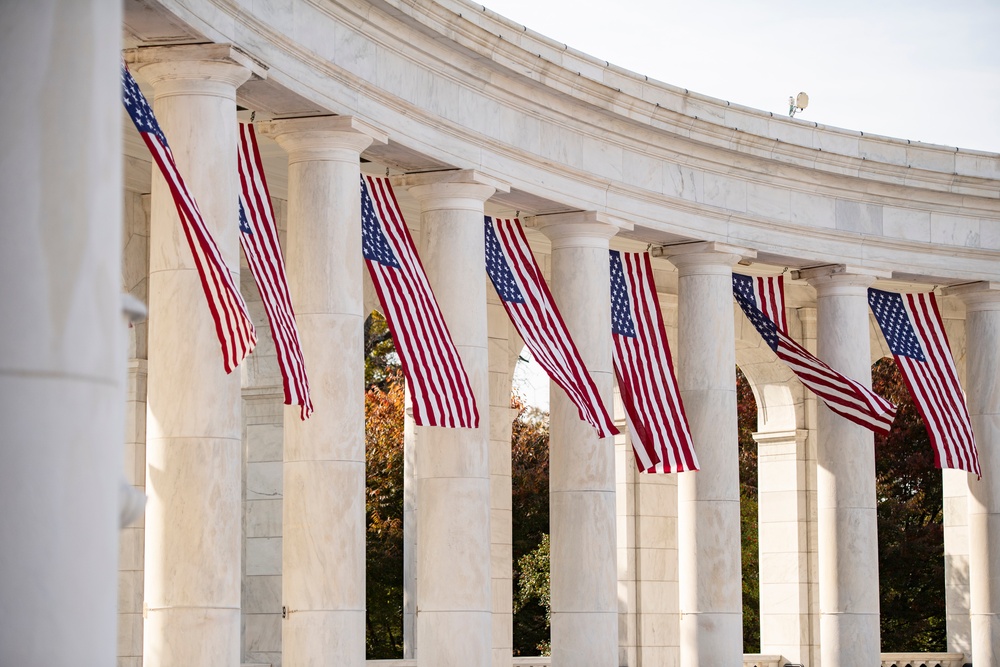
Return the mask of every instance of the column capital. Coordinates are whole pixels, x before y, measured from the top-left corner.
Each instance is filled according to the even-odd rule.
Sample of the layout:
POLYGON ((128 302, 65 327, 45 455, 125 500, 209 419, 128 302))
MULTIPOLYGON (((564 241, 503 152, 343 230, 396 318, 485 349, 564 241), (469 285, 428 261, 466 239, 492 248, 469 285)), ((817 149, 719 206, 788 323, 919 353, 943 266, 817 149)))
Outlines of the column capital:
POLYGON ((510 192, 509 184, 474 169, 414 173, 392 177, 390 181, 393 186, 405 188, 419 201, 422 212, 437 210, 471 210, 482 214, 483 204, 497 192, 510 192))
POLYGON ((254 125, 263 135, 271 137, 288 153, 289 164, 311 161, 345 161, 357 162, 360 153, 373 144, 385 145, 389 139, 387 134, 364 121, 352 116, 331 116, 280 119, 259 122, 254 125))
POLYGON ((234 97, 236 88, 252 77, 259 79, 266 79, 267 67, 233 45, 227 44, 201 44, 191 45, 145 47, 126 50, 123 54, 127 63, 154 87, 154 98, 177 94, 215 94, 225 97, 234 97))
POLYGON ((743 259, 752 259, 756 257, 756 251, 748 248, 712 241, 685 243, 654 248, 651 253, 655 257, 664 257, 677 267, 682 275, 705 274, 713 274, 723 272, 731 272, 733 266, 743 259))
POLYGON ((599 211, 575 211, 571 212, 533 216, 526 221, 528 225, 542 232, 551 242, 553 249, 573 247, 592 247, 609 248, 609 239, 617 234, 619 230, 632 230, 634 225, 624 220, 599 211))
POLYGON ((886 279, 892 276, 891 271, 845 264, 833 264, 807 268, 791 272, 793 279, 800 279, 806 281, 817 290, 817 296, 825 296, 866 294, 868 288, 878 279, 886 279))
POLYGON ((987 311, 1000 310, 1000 282, 992 281, 980 281, 950 286, 943 289, 943 294, 950 296, 957 296, 965 303, 967 312, 976 311, 987 311))

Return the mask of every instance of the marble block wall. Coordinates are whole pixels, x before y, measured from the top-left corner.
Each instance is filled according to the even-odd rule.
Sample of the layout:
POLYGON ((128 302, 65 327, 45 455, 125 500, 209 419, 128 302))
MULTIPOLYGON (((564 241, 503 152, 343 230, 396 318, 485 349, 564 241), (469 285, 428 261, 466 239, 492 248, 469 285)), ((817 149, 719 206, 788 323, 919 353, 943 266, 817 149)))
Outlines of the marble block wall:
MULTIPOLYGON (((143 642, 144 532, 144 517, 140 516, 135 522, 121 531, 119 547, 117 667, 141 667, 143 642)), ((126 389, 124 453, 124 473, 126 481, 141 491, 145 490, 146 395, 147 361, 147 324, 145 320, 131 324, 127 338, 128 358, 126 389)), ((149 195, 126 189, 123 204, 123 238, 122 289, 144 303, 148 301, 149 247, 149 195)), ((147 173, 150 165, 146 163, 147 173)))
POLYGON ((506 312, 493 288, 489 286, 487 290, 487 308, 489 347, 489 398, 490 422, 489 447, 490 487, 491 567, 491 586, 493 621, 493 667, 510 667, 513 659, 512 560, 512 478, 511 451, 512 422, 517 413, 510 407, 512 372, 522 345, 514 332, 506 312))
MULTIPOLYGON (((241 289, 257 330, 258 342, 256 349, 242 364, 244 471, 243 498, 243 526, 244 542, 242 584, 242 656, 243 662, 281 665, 281 617, 283 435, 284 399, 281 376, 262 300, 244 259, 241 254, 241 289)), ((272 199, 280 242, 284 244, 287 215, 285 200, 272 199)))

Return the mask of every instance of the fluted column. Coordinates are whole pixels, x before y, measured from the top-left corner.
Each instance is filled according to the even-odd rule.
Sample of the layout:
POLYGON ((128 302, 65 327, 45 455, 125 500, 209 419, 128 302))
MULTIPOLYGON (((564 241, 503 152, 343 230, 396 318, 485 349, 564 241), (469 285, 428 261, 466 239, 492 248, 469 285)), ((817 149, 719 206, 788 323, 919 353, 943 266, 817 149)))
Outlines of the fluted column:
POLYGON ((681 654, 681 664, 687 667, 740 665, 742 661, 742 604, 735 339, 731 268, 742 257, 754 257, 753 251, 712 242, 665 247, 663 252, 678 269, 678 380, 701 470, 678 474, 678 523, 681 654))
POLYGON ((3 171, 0 181, 0 383, 0 601, 0 664, 16 666, 111 665, 115 664, 117 558, 124 421, 125 335, 121 295, 121 177, 122 113, 119 74, 122 3, 93 0, 68 1, 0 2, 2 82, 0 137, 3 171))
MULTIPOLYGON (((170 191, 155 168, 151 191, 146 488, 144 660, 145 666, 223 667, 239 664, 241 528, 241 416, 240 373, 226 374, 213 320, 170 191)), ((153 86, 153 107, 179 167, 238 286, 239 282, 235 91, 251 74, 252 62, 229 45, 142 48, 126 54, 135 72, 153 86)))
MULTIPOLYGON (((594 428, 580 419, 578 409, 554 382, 550 391, 550 575, 552 615, 551 630, 553 667, 605 667, 618 664, 618 631, 615 449, 612 438, 599 438, 594 428)), ((610 294, 609 241, 621 227, 601 214, 580 212, 535 217, 534 223, 552 242, 551 290, 561 313, 608 410, 612 410, 613 382, 610 294)))
POLYGON ((418 174, 394 178, 393 185, 408 189, 421 205, 420 255, 429 280, 469 378, 478 407, 481 425, 477 429, 416 428, 417 484, 417 596, 418 666, 429 667, 452 665, 467 667, 489 667, 492 657, 492 628, 489 439, 488 349, 483 203, 498 190, 506 191, 507 186, 474 170, 418 174))
MULTIPOLYGON (((822 666, 879 664, 880 658, 878 551, 873 432, 833 413, 823 402, 817 405, 818 450, 817 455, 817 506, 819 554, 820 648, 822 666)), ((867 386, 871 387, 871 359, 867 289, 879 277, 888 277, 886 273, 838 265, 801 271, 799 277, 807 280, 817 291, 817 356, 836 370, 867 386)))
POLYGON ((286 667, 362 667, 365 659, 365 456, 363 264, 361 250, 360 153, 374 141, 386 143, 387 135, 352 117, 325 117, 281 120, 261 125, 263 133, 274 138, 288 154, 288 275, 315 411, 309 421, 301 421, 298 406, 285 407, 282 538, 282 600, 287 614, 282 629, 282 664, 286 667))
POLYGON ((967 372, 965 389, 976 442, 982 477, 968 476, 969 495, 968 516, 969 546, 969 578, 972 649, 971 659, 975 665, 1000 665, 1000 450, 1000 331, 1000 282, 979 282, 952 288, 948 293, 960 296, 966 305, 967 372))

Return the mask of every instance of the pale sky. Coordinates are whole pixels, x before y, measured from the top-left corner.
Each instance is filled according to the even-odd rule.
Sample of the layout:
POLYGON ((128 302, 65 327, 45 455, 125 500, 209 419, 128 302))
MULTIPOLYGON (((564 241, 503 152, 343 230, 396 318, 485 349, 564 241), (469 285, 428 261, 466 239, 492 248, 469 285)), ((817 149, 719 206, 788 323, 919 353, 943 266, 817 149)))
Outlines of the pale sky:
POLYGON ((810 106, 796 117, 826 125, 913 140, 1000 153, 1000 0, 619 0, 596 2, 561 0, 481 0, 488 8, 553 39, 618 66, 687 89, 754 108, 788 114, 788 97, 804 90, 810 96, 810 106))

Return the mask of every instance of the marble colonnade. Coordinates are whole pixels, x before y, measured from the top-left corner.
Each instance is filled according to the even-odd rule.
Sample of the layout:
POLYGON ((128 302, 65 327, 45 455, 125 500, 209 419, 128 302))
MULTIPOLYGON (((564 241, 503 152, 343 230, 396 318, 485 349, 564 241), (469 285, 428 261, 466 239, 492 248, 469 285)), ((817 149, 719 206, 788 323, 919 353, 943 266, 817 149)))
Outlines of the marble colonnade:
MULTIPOLYGON (((5 312, 24 313, 19 321, 5 320, 0 358, 4 431, 33 446, 4 449, 2 499, 18 509, 0 523, 6 536, 12 529, 19 539, 1 541, 4 567, 0 573, 3 659, 13 654, 19 662, 108 661, 114 615, 109 607, 113 585, 115 494, 112 473, 120 434, 121 377, 118 286, 111 287, 120 269, 116 236, 120 218, 114 202, 120 167, 108 149, 117 143, 121 113, 117 105, 117 80, 106 73, 116 70, 120 11, 95 3, 40 3, 28 9, 4 7, 4 22, 24 27, 0 48, 25 53, 41 47, 47 56, 12 74, 12 103, 4 136, 5 155, 34 168, 6 171, 3 195, 7 211, 28 224, 2 227, 5 241, 0 271, 15 270, 16 279, 2 281, 5 312), (66 151, 50 138, 71 131, 87 150, 66 151), (43 197, 42 184, 59 184, 63 198, 43 197), (47 634, 40 643, 32 631, 43 623, 47 634), (49 405, 58 405, 60 420, 42 410, 49 405), (48 653, 23 657, 12 652, 23 649, 48 653), (73 549, 71 560, 64 545, 53 538, 66 539, 73 549), (24 581, 41 582, 34 590, 24 591, 24 581), (49 473, 43 478, 29 473, 41 466, 49 473), (65 591, 72 591, 68 605, 57 598, 65 591), (41 84, 48 76, 65 88, 41 84), (77 111, 68 116, 60 111, 71 106, 77 111), (46 113, 24 113, 39 108, 46 113)), ((162 396, 170 389, 155 355, 150 359, 150 469, 146 487, 151 496, 148 528, 147 571, 147 654, 173 652, 169 658, 198 663, 204 656, 178 655, 178 647, 191 651, 191 645, 229 665, 240 657, 233 652, 234 603, 231 571, 239 571, 240 554, 230 549, 239 512, 233 501, 234 440, 238 441, 238 391, 232 392, 231 379, 197 375, 188 381, 212 391, 210 398, 192 397, 212 404, 215 417, 200 412, 179 414, 188 408, 162 396), (212 533, 213 553, 198 563, 207 576, 201 580, 185 571, 201 554, 195 540, 198 531, 212 533), (169 497, 172 511, 182 509, 188 534, 172 533, 167 547, 164 502, 169 497), (193 465, 196 457, 184 451, 200 447, 197 463, 203 482, 190 478, 187 485, 160 473, 193 465), (219 511, 206 518, 204 493, 197 493, 199 485, 219 491, 210 501, 219 511), (176 630, 185 615, 210 620, 191 632, 176 630), (163 445, 168 437, 181 443, 168 456, 163 445), (191 429, 194 420, 205 428, 191 429)), ((224 220, 233 213, 234 196, 226 174, 235 173, 228 149, 217 151, 216 142, 233 135, 235 90, 239 79, 255 66, 227 48, 199 46, 178 60, 195 64, 200 73, 192 80, 174 64, 149 64, 147 75, 160 68, 156 103, 164 125, 173 136, 174 149, 203 207, 224 220), (216 137, 200 138, 193 118, 181 118, 169 108, 189 110, 216 137), (214 165, 199 158, 210 147, 220 160, 214 165), (203 196, 194 182, 205 182, 217 187, 203 196), (198 51, 225 52, 224 58, 190 55, 198 51)), ((922 161, 921 149, 866 138, 857 152, 889 166, 882 173, 890 175, 899 162, 867 151, 872 144, 904 154, 904 165, 930 184, 918 194, 921 208, 907 218, 907 235, 927 216, 927 253, 933 241, 953 246, 948 212, 960 208, 951 198, 957 193, 972 200, 987 238, 995 217, 978 199, 977 184, 965 178, 969 161, 988 164, 992 158, 927 149, 934 158, 953 161, 941 169, 922 161), (940 172, 947 176, 950 184, 930 196, 940 172)), ((991 451, 996 439, 997 318, 993 285, 980 282, 966 288, 969 353, 969 400, 988 475, 997 471, 991 451)), ((999 603, 994 592, 998 503, 994 481, 970 482, 969 518, 974 660, 990 661, 999 603)), ((845 637, 863 637, 849 656, 871 657, 873 620, 877 625, 877 603, 843 582, 831 563, 847 567, 826 529, 820 534, 822 567, 823 631, 838 650, 844 650, 845 637)), ((199 355, 170 346, 181 337, 171 317, 187 317, 189 298, 165 299, 190 293, 181 274, 190 270, 177 261, 178 239, 154 230, 151 285, 150 299, 157 302, 150 323, 153 353, 180 355, 189 361, 199 355)), ((828 323, 839 314, 860 321, 861 285, 853 284, 840 305, 829 288, 820 285, 819 353, 849 370, 860 364, 867 342, 838 340, 828 323)), ((853 470, 836 471, 844 479, 822 478, 834 471, 820 450, 821 508, 834 535, 840 519, 870 524, 865 488, 851 484, 853 470), (838 496, 841 490, 856 494, 855 501, 838 496)), ((830 237, 851 239, 856 228, 843 228, 841 211, 853 211, 853 201, 835 200, 817 186, 817 194, 809 196, 817 216, 829 211, 830 237)), ((742 234, 740 214, 770 216, 750 209, 768 197, 768 191, 751 182, 742 201, 746 209, 725 217, 735 238, 742 234)), ((908 211, 886 205, 886 215, 864 230, 873 241, 908 211)), ((834 425, 821 416, 822 439, 842 436, 860 449, 860 439, 834 425)), ((954 270, 943 262, 920 267, 927 281, 937 267, 953 279, 965 269, 954 270)), ((152 203, 155 227, 166 209, 161 183, 152 203)), ((763 122, 780 130, 800 130, 813 138, 812 130, 776 119, 763 122)), ((479 467, 470 476, 480 499, 488 474, 479 467)), ((469 607, 480 621, 491 606, 479 596, 469 607)), ((706 611, 725 618, 730 600, 706 611)), ((692 501, 728 503, 730 497, 702 498, 695 494, 692 501)), ((847 148, 842 156, 823 147, 834 161, 851 157, 847 148)), ((720 554, 709 554, 723 562, 731 551, 724 544, 720 554)), ((615 182, 610 187, 602 180, 602 191, 620 195, 615 182)), ((191 16, 203 11, 202 4, 189 2, 191 16)), ((768 159, 784 160, 780 147, 770 152, 768 159)), ((422 110, 415 107, 413 125, 420 125, 422 110)), ((204 334, 204 319, 193 319, 193 325, 204 334)), ((688 125, 692 134, 703 130, 693 120, 688 125)), ((858 141, 843 134, 835 136, 846 144, 858 141)), ((479 622, 475 633, 481 638, 487 624, 479 622)), ((489 552, 477 538, 478 555, 489 552)), ((733 632, 726 633, 724 650, 728 650, 733 632)), ((833 133, 817 129, 815 133, 827 139, 833 133)), ((969 268, 966 280, 981 280, 969 268)), ((235 249, 226 248, 227 259, 234 259, 235 249)), ((194 362, 189 365, 210 368, 213 364, 194 362)), ((686 165, 700 166, 696 155, 686 165)), ((980 261, 985 255, 981 252, 969 261, 980 261)), ((357 464, 345 456, 346 468, 357 464)), ((891 185, 903 189, 905 179, 891 185)), ((859 533, 870 542, 867 528, 859 533)), ((477 660, 485 654, 476 646, 477 660)), ((734 118, 746 112, 733 109, 734 118)))

